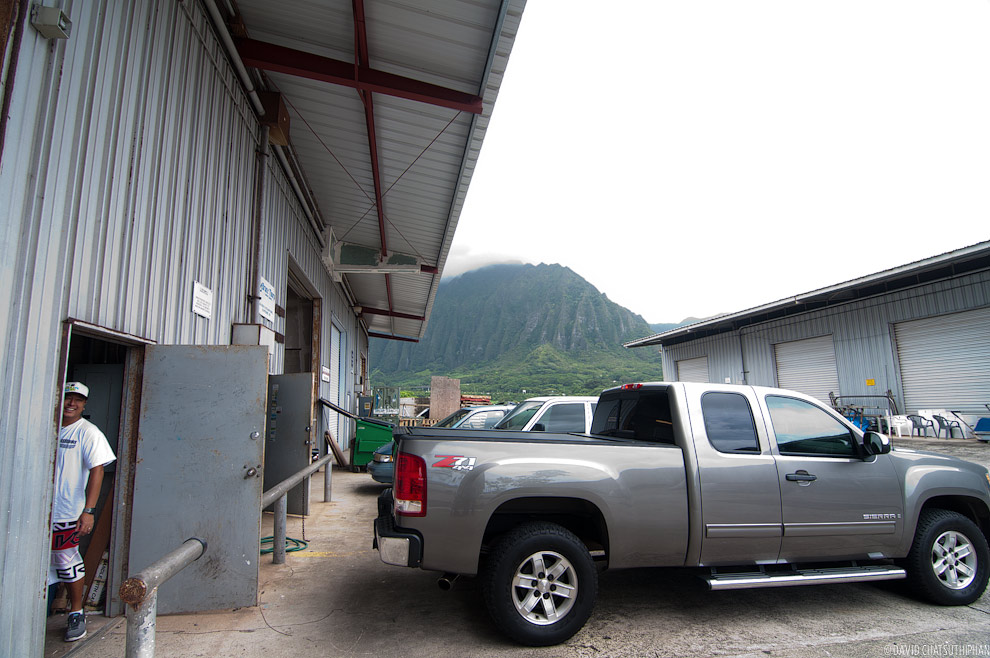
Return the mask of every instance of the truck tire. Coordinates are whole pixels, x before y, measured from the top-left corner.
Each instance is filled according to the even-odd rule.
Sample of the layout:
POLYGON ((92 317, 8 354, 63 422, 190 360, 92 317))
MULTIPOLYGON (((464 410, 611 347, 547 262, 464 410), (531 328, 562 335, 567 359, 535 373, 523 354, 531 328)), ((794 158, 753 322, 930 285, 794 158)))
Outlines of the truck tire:
POLYGON ((904 564, 908 577, 908 585, 918 596, 938 605, 967 605, 978 599, 986 588, 990 574, 990 551, 985 537, 977 525, 961 514, 943 509, 927 509, 922 512, 917 527, 913 544, 904 564))
POLYGON ((598 590, 598 574, 588 549, 572 532, 557 524, 542 522, 523 524, 510 531, 497 542, 490 553, 482 582, 485 601, 491 617, 501 631, 519 643, 530 646, 545 646, 557 644, 568 639, 581 629, 591 614, 598 590))

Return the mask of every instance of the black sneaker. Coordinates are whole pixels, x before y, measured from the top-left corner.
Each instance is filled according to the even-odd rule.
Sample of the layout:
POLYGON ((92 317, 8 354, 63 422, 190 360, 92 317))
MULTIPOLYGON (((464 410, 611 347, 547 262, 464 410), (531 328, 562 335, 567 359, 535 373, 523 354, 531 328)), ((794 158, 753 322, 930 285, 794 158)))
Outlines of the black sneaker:
POLYGON ((64 638, 65 642, 73 642, 82 639, 86 634, 86 623, 84 613, 71 613, 68 617, 67 627, 64 638))

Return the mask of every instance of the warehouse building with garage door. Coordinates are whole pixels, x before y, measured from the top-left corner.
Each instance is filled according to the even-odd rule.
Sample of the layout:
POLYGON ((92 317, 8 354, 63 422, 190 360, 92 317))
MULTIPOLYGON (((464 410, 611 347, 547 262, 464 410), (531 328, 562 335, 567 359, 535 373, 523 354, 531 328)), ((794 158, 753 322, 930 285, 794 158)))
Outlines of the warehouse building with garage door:
POLYGON ((981 243, 881 272, 742 311, 727 314, 626 343, 626 347, 660 346, 665 379, 775 386, 804 392, 821 400, 878 414, 885 405, 900 415, 952 411, 971 426, 987 415, 990 402, 990 241, 981 243))

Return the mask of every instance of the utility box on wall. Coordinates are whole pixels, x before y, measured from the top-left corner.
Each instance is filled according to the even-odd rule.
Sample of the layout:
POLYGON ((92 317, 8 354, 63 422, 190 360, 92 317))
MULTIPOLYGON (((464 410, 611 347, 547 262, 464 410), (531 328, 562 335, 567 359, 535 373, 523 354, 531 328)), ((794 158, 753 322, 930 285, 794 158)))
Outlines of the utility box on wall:
POLYGON ((273 330, 261 324, 245 323, 234 323, 232 326, 231 345, 262 345, 268 347, 269 360, 269 364, 271 364, 276 342, 276 335, 273 330))
POLYGON ((261 120, 262 124, 269 127, 269 141, 274 144, 282 146, 287 146, 289 142, 290 116, 280 93, 259 91, 258 94, 265 112, 261 120))

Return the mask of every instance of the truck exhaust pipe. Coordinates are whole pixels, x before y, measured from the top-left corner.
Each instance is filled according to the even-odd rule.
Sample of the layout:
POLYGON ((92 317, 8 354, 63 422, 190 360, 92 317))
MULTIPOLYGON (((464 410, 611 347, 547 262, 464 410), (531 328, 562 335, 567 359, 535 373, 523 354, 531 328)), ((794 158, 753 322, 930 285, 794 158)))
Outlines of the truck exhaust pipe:
POLYGON ((441 591, 450 591, 454 585, 455 581, 459 578, 459 574, 455 574, 445 573, 438 579, 437 583, 441 591))

